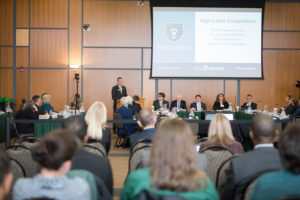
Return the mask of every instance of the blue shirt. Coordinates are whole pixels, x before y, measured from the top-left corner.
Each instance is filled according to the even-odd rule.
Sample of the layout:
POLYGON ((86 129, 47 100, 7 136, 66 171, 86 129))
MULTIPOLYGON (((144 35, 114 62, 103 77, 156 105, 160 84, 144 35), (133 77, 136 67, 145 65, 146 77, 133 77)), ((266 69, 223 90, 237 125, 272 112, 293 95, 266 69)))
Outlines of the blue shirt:
POLYGON ((41 107, 43 111, 44 110, 45 111, 46 110, 50 115, 50 111, 55 112, 55 111, 52 106, 48 103, 43 103, 41 107))

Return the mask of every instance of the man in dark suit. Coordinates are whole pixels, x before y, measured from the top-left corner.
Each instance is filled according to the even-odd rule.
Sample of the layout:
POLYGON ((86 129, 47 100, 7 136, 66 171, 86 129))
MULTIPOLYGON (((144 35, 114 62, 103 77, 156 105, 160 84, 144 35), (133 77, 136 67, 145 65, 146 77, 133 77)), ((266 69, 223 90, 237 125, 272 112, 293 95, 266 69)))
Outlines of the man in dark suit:
POLYGON ((139 101, 139 97, 136 95, 134 95, 132 99, 133 99, 132 104, 129 104, 128 107, 129 108, 132 110, 134 115, 139 113, 141 109, 141 107, 139 103, 136 103, 139 101))
POLYGON ((121 99, 121 97, 127 96, 127 93, 126 88, 127 87, 123 86, 123 79, 120 77, 118 77, 117 80, 117 85, 115 85, 112 89, 112 98, 114 102, 113 107, 114 112, 116 112, 117 104, 117 100, 121 99))
POLYGON ((257 114, 253 119, 251 123, 250 132, 250 137, 254 145, 255 145, 254 150, 248 152, 243 155, 233 158, 231 162, 230 166, 227 172, 227 179, 224 185, 224 191, 222 195, 221 194, 221 199, 232 199, 230 200, 242 199, 242 195, 248 183, 255 178, 260 174, 264 172, 271 171, 281 170, 282 167, 278 151, 274 148, 273 141, 276 134, 275 124, 272 118, 261 114, 257 114))
MULTIPOLYGON (((105 184, 107 188, 110 192, 112 195, 113 189, 113 184, 112 171, 111 166, 109 161, 106 157, 102 157, 92 153, 88 152, 81 147, 78 151, 76 155, 74 157, 72 163, 72 169, 81 169, 86 170, 92 173, 101 179, 105 184)), ((64 120, 63 124, 63 128, 70 131, 74 132, 82 142, 83 146, 88 140, 87 130, 88 126, 84 119, 80 116, 73 116, 64 120)))
POLYGON ((171 109, 176 108, 178 110, 182 109, 186 109, 186 101, 185 101, 181 99, 181 95, 177 95, 176 100, 175 100, 171 102, 171 106, 170 110, 173 110, 171 109))
POLYGON ((159 93, 158 94, 158 100, 153 101, 154 110, 156 111, 157 110, 165 106, 168 110, 169 108, 169 102, 163 99, 165 99, 165 93, 161 92, 159 93))
POLYGON ((45 112, 41 107, 41 103, 42 105, 41 99, 39 95, 34 95, 32 98, 33 103, 34 101, 34 106, 36 107, 37 111, 39 114, 40 115, 46 114, 45 113, 45 112))
POLYGON ((195 96, 195 102, 191 103, 190 108, 191 110, 193 107, 194 111, 203 111, 207 110, 206 105, 206 104, 202 102, 201 95, 200 96, 199 94, 195 96))
POLYGON ((247 102, 246 102, 240 107, 244 110, 249 110, 250 107, 251 109, 252 110, 256 110, 257 108, 257 104, 253 102, 253 96, 250 94, 248 94, 246 98, 247 100, 247 102))
POLYGON ((152 111, 147 109, 142 109, 138 116, 138 122, 137 120, 138 125, 144 130, 142 132, 134 134, 130 137, 130 143, 131 149, 134 147, 139 140, 146 139, 152 140, 154 136, 155 132, 156 117, 153 115, 152 111))

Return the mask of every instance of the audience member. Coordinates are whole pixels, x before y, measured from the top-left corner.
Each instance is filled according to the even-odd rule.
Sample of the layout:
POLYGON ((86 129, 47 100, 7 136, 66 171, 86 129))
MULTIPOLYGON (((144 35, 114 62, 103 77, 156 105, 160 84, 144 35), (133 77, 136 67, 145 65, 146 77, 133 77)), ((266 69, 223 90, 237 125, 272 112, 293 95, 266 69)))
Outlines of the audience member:
POLYGON ((169 109, 169 102, 165 100, 165 93, 161 92, 159 92, 158 95, 158 100, 153 101, 154 110, 156 110, 154 111, 161 109, 159 108, 167 107, 165 108, 169 109))
POLYGON ((87 132, 89 139, 86 143, 90 143, 99 142, 103 144, 106 150, 107 154, 108 154, 110 149, 111 139, 110 128, 108 128, 106 123, 107 119, 107 111, 106 107, 104 103, 99 101, 95 101, 89 108, 85 116, 85 119, 88 125, 88 129, 87 132))
POLYGON ((213 110, 221 110, 228 109, 229 107, 229 105, 225 98, 224 94, 222 93, 221 93, 217 95, 216 100, 214 103, 213 108, 213 110))
POLYGON ((231 126, 229 121, 225 116, 221 114, 216 114, 213 118, 210 123, 208 133, 208 140, 204 142, 200 145, 200 151, 204 149, 209 146, 219 145, 227 148, 236 154, 236 153, 239 154, 244 152, 242 145, 234 139, 232 132, 231 126))
POLYGON ((35 106, 37 111, 35 112, 38 112, 40 115, 45 114, 45 110, 44 112, 43 109, 41 107, 42 102, 40 96, 38 95, 34 95, 32 98, 33 103, 34 101, 34 106, 35 106))
POLYGON ((298 105, 297 110, 289 117, 292 118, 300 118, 300 97, 298 100, 298 105))
MULTIPOLYGON (((122 107, 117 110, 117 112, 121 115, 122 119, 126 119, 133 120, 133 114, 132 110, 128 108, 128 106, 129 102, 127 97, 122 97, 121 100, 122 107)), ((128 136, 132 135, 138 127, 137 128, 137 124, 131 123, 124 123, 124 128, 126 131, 128 136)))
POLYGON ((300 182, 300 124, 289 124, 284 131, 279 140, 279 152, 282 164, 284 169, 281 171, 270 173, 263 175, 258 179, 251 197, 251 200, 265 200, 282 199, 285 197, 297 197, 297 199, 300 199, 300 192, 299 188, 300 182))
POLYGON ((77 138, 72 133, 62 130, 58 130, 47 134, 32 148, 32 158, 41 165, 41 172, 32 178, 21 178, 17 180, 13 190, 13 196, 14 200, 22 200, 43 197, 55 199, 71 199, 75 200, 90 199, 90 192, 89 187, 86 181, 80 178, 69 179, 65 174, 70 170, 72 163, 72 159, 77 150, 79 142, 77 138))
POLYGON ((136 102, 140 101, 139 100, 139 98, 136 94, 135 96, 133 96, 132 100, 133 100, 131 104, 130 103, 128 107, 132 110, 132 111, 134 115, 138 114, 140 112, 141 108, 140 104, 136 102))
MULTIPOLYGON (((23 99, 22 102, 21 109, 17 112, 16 117, 16 119, 31 119, 31 120, 40 118, 39 117, 39 112, 38 114, 37 109, 34 105, 34 102, 31 100, 27 98, 28 99, 23 99)), ((34 124, 32 123, 16 123, 17 129, 20 135, 21 134, 33 134, 34 132, 34 124)), ((44 114, 47 115, 49 114, 44 114)))
POLYGON ((196 164, 196 154, 192 137, 192 132, 189 125, 185 122, 180 120, 164 120, 160 124, 154 137, 150 160, 150 168, 144 168, 132 172, 127 176, 121 196, 121 200, 133 199, 137 199, 140 192, 144 189, 150 190, 161 195, 176 195, 186 199, 218 199, 218 195, 216 190, 211 181, 203 171, 198 171, 196 164))
POLYGON ((285 109, 285 111, 286 115, 290 115, 289 116, 293 115, 296 110, 297 110, 298 100, 299 99, 295 99, 297 98, 291 96, 289 100, 289 104, 288 105, 285 109))
POLYGON ((269 117, 261 114, 257 114, 253 119, 251 123, 250 132, 250 137, 254 145, 255 145, 254 150, 248 152, 242 155, 232 159, 229 169, 227 173, 227 180, 224 186, 224 192, 222 195, 222 199, 226 200, 231 199, 233 200, 238 199, 242 199, 242 195, 247 184, 258 175, 263 172, 277 170, 281 170, 282 168, 278 152, 274 147, 273 142, 276 132, 275 125, 274 121, 269 117))
POLYGON ((138 116, 138 120, 137 122, 139 126, 143 129, 143 131, 132 135, 130 138, 130 143, 131 149, 135 146, 138 141, 144 139, 148 139, 152 140, 154 136, 155 132, 156 117, 153 115, 152 111, 147 109, 142 109, 138 116))
POLYGON ((206 104, 202 102, 201 95, 200 96, 199 94, 195 96, 195 102, 191 103, 190 108, 191 110, 193 107, 194 111, 203 111, 207 110, 206 105, 206 104))
POLYGON ((6 199, 10 191, 10 189, 13 179, 13 175, 11 171, 10 170, 10 160, 8 156, 4 150, 0 149, 0 200, 2 200, 6 199))
POLYGON ((172 101, 171 104, 171 108, 169 109, 173 110, 171 109, 176 108, 176 110, 185 109, 185 110, 187 109, 186 106, 186 101, 182 100, 181 94, 180 96, 179 93, 176 97, 176 100, 172 101))
POLYGON ((50 115, 51 112, 55 112, 55 111, 51 105, 50 104, 51 97, 48 93, 44 93, 44 95, 43 93, 41 97, 42 101, 42 105, 41 107, 43 111, 47 111, 50 115))
POLYGON ((92 173, 102 179, 102 180, 112 195, 113 189, 113 184, 112 171, 111 166, 109 161, 106 157, 102 157, 92 153, 88 152, 82 147, 88 140, 88 136, 87 132, 89 128, 85 120, 80 116, 73 116, 64 120, 63 124, 63 128, 76 134, 76 135, 80 140, 82 144, 77 153, 73 158, 72 169, 81 169, 86 170, 92 173))
POLYGON ((247 102, 246 102, 240 107, 244 110, 250 110, 251 107, 251 110, 256 110, 257 108, 257 104, 253 102, 253 96, 250 94, 248 94, 246 98, 247 102))

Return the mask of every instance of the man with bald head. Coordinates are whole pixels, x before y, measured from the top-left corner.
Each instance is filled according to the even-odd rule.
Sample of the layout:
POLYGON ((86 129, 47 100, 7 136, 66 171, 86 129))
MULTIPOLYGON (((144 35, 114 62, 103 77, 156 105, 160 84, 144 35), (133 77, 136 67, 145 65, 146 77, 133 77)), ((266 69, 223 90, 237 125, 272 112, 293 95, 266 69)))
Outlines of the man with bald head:
POLYGON ((257 114, 253 119, 251 123, 250 132, 250 137, 254 145, 254 150, 248 152, 232 159, 229 168, 227 172, 227 180, 224 186, 223 194, 221 195, 221 199, 243 199, 242 196, 247 185, 250 182, 262 173, 269 171, 274 171, 281 170, 282 168, 278 151, 274 148, 273 141, 276 134, 275 124, 272 118, 261 114, 257 114))
POLYGON ((173 110, 171 109, 176 108, 178 110, 183 109, 187 109, 186 106, 186 101, 185 101, 181 99, 181 95, 179 93, 176 97, 176 100, 175 100, 171 102, 171 106, 170 110, 173 110))

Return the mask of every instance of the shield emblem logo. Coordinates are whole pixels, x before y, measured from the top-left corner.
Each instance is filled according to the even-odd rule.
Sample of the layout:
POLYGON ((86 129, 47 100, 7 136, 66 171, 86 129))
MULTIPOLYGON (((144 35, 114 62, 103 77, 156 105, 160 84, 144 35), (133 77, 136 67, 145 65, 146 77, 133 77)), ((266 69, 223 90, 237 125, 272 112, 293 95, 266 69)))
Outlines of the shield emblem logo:
POLYGON ((183 38, 184 34, 184 24, 182 23, 167 23, 165 26, 165 33, 167 38, 172 41, 176 41, 182 38, 183 38))

